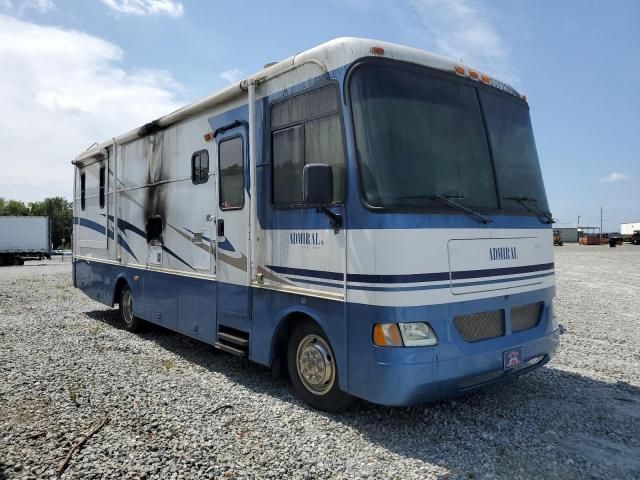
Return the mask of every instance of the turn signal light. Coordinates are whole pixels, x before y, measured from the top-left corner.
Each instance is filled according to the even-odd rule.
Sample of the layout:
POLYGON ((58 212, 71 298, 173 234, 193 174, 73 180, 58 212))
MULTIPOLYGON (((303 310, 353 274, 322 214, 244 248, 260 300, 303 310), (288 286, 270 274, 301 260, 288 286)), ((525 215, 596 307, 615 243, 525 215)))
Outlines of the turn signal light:
POLYGON ((403 343, 401 334, 398 325, 394 323, 389 323, 387 324, 375 324, 373 330, 373 339, 375 345, 385 347, 402 347, 403 343))

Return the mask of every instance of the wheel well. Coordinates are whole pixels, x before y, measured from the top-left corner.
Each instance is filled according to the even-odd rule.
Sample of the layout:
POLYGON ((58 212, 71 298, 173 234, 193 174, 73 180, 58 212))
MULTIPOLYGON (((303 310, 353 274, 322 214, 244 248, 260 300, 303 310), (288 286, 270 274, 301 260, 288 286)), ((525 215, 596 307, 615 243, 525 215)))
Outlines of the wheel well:
POLYGON ((298 323, 304 320, 308 320, 317 323, 313 318, 306 314, 301 312, 293 312, 283 318, 279 325, 274 338, 271 359, 272 372, 275 377, 283 379, 288 378, 287 359, 287 353, 288 341, 293 331, 294 326, 298 323))
POLYGON ((118 304, 120 300, 120 295, 124 286, 128 286, 128 283, 126 279, 122 277, 120 277, 117 281, 115 286, 114 293, 112 301, 112 305, 118 304))

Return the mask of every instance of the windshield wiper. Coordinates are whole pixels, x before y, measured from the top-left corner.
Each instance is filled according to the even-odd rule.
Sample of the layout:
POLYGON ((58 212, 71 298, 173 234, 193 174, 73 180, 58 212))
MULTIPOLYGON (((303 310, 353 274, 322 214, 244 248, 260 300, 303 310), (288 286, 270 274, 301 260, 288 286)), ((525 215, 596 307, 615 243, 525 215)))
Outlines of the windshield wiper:
POLYGON ((409 200, 414 199, 428 199, 444 203, 448 206, 460 210, 481 220, 484 224, 490 223, 494 220, 461 204, 452 200, 451 198, 461 199, 465 196, 455 195, 450 195, 434 194, 432 195, 421 195, 398 197, 399 200, 405 199, 409 200))
POLYGON ((541 216, 546 220, 544 223, 551 224, 555 222, 550 212, 548 212, 539 207, 536 202, 537 200, 534 198, 523 196, 519 196, 507 197, 503 196, 502 198, 504 199, 517 201, 519 203, 526 209, 529 211, 533 211, 537 213, 541 216), (529 208, 527 204, 534 208, 533 209, 529 208))

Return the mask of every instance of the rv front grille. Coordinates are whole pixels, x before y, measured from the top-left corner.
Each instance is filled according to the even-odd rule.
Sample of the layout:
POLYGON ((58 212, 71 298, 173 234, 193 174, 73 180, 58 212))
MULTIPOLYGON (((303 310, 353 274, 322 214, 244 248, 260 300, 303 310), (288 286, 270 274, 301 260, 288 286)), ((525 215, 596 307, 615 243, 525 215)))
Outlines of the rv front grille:
POLYGON ((541 318, 542 302, 538 302, 514 307, 512 307, 510 313, 511 319, 511 328, 512 332, 518 332, 536 327, 539 323, 541 318))
POLYGON ((505 333, 504 310, 493 310, 495 311, 482 312, 470 314, 459 315, 454 318, 454 326, 466 342, 474 342, 503 336, 505 333))

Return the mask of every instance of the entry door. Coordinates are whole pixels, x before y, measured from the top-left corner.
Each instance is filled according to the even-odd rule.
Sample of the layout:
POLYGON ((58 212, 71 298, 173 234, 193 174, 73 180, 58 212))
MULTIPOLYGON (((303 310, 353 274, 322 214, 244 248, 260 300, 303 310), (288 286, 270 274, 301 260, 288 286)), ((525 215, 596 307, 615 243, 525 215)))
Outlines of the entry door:
POLYGON ((248 252, 250 198, 248 194, 248 156, 247 133, 245 126, 238 126, 225 131, 216 138, 217 152, 216 164, 218 171, 217 207, 218 211, 216 228, 217 238, 216 246, 217 278, 217 324, 248 332, 250 327, 249 314, 249 284, 250 278, 248 252))

